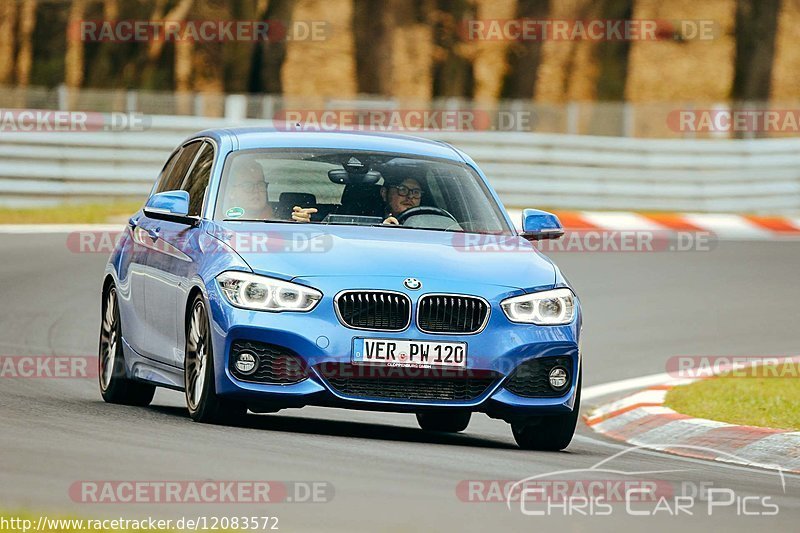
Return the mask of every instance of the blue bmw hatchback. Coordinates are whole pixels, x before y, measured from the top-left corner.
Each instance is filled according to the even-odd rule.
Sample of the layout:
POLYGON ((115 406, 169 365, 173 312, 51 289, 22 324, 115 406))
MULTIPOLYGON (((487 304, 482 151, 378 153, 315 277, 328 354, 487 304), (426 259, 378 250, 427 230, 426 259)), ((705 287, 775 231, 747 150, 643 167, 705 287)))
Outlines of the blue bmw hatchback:
POLYGON ((578 419, 582 371, 579 343, 581 313, 578 299, 557 267, 536 249, 535 240, 557 238, 564 232, 555 215, 532 209, 523 211, 522 232, 517 232, 482 172, 467 155, 447 144, 408 136, 353 133, 291 133, 259 128, 206 130, 187 139, 169 157, 143 209, 132 216, 107 265, 103 281, 99 368, 101 394, 108 403, 149 405, 158 386, 184 391, 190 416, 198 422, 225 423, 250 412, 263 413, 308 405, 415 413, 422 430, 452 432, 465 431, 474 411, 510 422, 516 442, 525 449, 559 450, 569 445, 578 419))

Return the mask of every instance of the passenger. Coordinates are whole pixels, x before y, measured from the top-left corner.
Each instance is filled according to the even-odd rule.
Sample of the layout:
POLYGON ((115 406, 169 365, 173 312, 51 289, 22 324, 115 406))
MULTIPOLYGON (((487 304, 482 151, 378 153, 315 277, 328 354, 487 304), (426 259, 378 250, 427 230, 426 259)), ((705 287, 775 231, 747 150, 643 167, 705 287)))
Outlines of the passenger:
MULTIPOLYGON (((249 161, 242 169, 231 174, 227 190, 227 199, 226 206, 229 212, 231 208, 241 208, 242 211, 237 218, 242 218, 262 220, 270 220, 275 218, 274 212, 268 200, 268 189, 269 183, 264 175, 261 165, 254 161, 249 161)), ((300 222, 309 222, 311 214, 316 213, 317 208, 302 208, 294 205, 292 215, 292 220, 300 222)))

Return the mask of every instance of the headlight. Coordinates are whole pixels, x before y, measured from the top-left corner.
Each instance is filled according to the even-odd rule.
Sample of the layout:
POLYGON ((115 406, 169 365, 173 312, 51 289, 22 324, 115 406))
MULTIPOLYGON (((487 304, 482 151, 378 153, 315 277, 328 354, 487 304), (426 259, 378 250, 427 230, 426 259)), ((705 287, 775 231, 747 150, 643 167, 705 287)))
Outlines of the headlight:
POLYGON ((285 311, 305 312, 313 309, 322 298, 322 293, 314 289, 297 284, 249 273, 233 271, 227 271, 217 276, 217 281, 227 300, 234 306, 247 309, 278 312, 285 311))
POLYGON ((570 289, 562 288, 514 297, 502 301, 500 305, 506 315, 512 322, 529 323, 540 325, 561 325, 570 323, 574 316, 574 295, 570 289))

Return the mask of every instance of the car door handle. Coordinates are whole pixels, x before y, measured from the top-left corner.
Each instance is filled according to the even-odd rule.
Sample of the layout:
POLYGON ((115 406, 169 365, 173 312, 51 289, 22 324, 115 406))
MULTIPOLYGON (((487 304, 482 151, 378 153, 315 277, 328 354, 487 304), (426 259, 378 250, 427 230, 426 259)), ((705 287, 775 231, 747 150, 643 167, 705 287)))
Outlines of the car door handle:
POLYGON ((160 232, 160 228, 153 229, 147 228, 145 230, 152 240, 156 241, 159 237, 160 232))

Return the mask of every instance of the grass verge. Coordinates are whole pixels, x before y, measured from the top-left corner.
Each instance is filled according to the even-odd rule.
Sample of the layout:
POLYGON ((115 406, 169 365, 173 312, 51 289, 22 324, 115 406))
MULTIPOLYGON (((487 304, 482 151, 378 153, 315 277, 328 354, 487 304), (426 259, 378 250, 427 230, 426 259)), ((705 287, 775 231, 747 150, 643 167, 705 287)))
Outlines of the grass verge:
POLYGON ((736 377, 730 376, 705 379, 686 385, 673 388, 667 394, 665 405, 678 412, 691 416, 742 425, 760 426, 779 429, 800 430, 800 369, 797 364, 792 372, 783 372, 783 377, 736 377))
POLYGON ((38 224, 99 223, 118 222, 133 214, 142 206, 142 202, 136 201, 123 201, 107 203, 67 204, 51 207, 29 208, 0 208, 0 224, 38 224))

